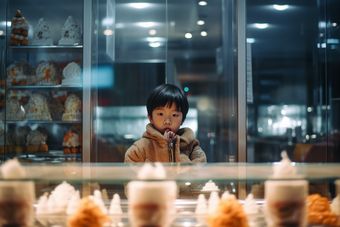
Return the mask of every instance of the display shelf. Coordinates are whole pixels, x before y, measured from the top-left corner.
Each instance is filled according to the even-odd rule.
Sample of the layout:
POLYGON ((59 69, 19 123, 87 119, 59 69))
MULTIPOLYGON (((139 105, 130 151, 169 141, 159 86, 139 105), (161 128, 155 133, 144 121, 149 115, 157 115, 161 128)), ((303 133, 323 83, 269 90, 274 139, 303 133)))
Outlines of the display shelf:
POLYGON ((21 123, 32 124, 67 124, 82 123, 82 121, 81 120, 69 121, 42 121, 26 120, 6 120, 6 123, 9 124, 17 124, 21 123))
POLYGON ((17 85, 19 86, 6 86, 6 88, 11 90, 16 89, 14 90, 29 89, 61 89, 69 89, 78 88, 80 89, 84 87, 81 85, 77 86, 59 85, 31 85, 23 86, 17 85))
MULTIPOLYGON (((173 180, 179 182, 207 182, 212 179, 215 182, 245 182, 273 180, 300 180, 333 182, 340 178, 340 165, 336 164, 294 164, 297 168, 297 176, 293 178, 272 178, 273 170, 273 164, 258 164, 236 163, 232 164, 220 163, 192 164, 174 163, 163 163, 167 176, 165 180, 173 180)), ((60 165, 44 165, 42 170, 41 165, 23 165, 28 174, 28 179, 33 180, 57 181, 70 180, 79 182, 88 181, 97 181, 113 183, 125 182, 134 180, 138 180, 137 173, 144 163, 129 164, 125 163, 81 163, 65 164, 61 163, 60 165), (65 175, 65 167, 72 169, 76 174, 71 178, 65 175)), ((154 181, 164 181, 162 180, 151 180, 154 181)))
POLYGON ((38 52, 42 51, 44 52, 46 51, 50 52, 58 51, 56 52, 62 51, 73 50, 71 51, 77 50, 81 50, 83 49, 83 45, 65 46, 54 45, 50 46, 37 46, 30 45, 26 46, 8 46, 8 51, 12 53, 23 53, 27 52, 31 53, 36 51, 38 52))

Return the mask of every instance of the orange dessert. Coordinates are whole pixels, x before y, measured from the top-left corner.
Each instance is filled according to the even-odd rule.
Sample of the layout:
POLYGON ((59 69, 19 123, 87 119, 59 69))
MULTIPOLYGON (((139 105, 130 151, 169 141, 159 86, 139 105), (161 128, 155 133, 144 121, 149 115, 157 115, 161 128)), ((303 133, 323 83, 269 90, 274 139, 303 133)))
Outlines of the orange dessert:
POLYGON ((27 40, 28 32, 28 28, 27 20, 23 17, 22 16, 20 10, 17 10, 15 14, 15 16, 12 20, 11 24, 11 28, 10 45, 14 45, 16 46, 20 44, 21 45, 28 45, 28 38, 27 40))
POLYGON ((247 227, 248 225, 247 217, 244 211, 242 206, 235 197, 231 196, 221 200, 215 213, 211 214, 207 217, 207 223, 208 221, 210 227, 232 226, 235 227, 247 227))
POLYGON ((27 86, 27 82, 25 78, 22 78, 20 81, 19 85, 25 86, 26 84, 27 86))
POLYGON ((319 194, 313 194, 309 196, 308 197, 307 201, 308 207, 308 222, 313 223, 322 223, 326 225, 333 226, 340 226, 340 219, 335 213, 331 211, 331 206, 330 208, 329 200, 325 197, 323 197, 319 194))
POLYGON ((69 131, 68 131, 64 137, 63 144, 64 149, 64 153, 79 153, 79 149, 81 145, 79 137, 79 135, 75 132, 71 130, 69 131))
POLYGON ((91 199, 88 197, 86 197, 81 200, 79 205, 75 214, 70 217, 68 221, 68 226, 71 227, 102 227, 104 223, 109 222, 111 222, 107 215, 103 214, 99 206, 95 204, 95 202, 91 199))
POLYGON ((56 84, 58 83, 58 79, 62 77, 62 73, 60 68, 58 64, 54 61, 48 61, 50 62, 42 61, 37 64, 35 74, 36 72, 36 83, 39 85, 45 85, 56 84))

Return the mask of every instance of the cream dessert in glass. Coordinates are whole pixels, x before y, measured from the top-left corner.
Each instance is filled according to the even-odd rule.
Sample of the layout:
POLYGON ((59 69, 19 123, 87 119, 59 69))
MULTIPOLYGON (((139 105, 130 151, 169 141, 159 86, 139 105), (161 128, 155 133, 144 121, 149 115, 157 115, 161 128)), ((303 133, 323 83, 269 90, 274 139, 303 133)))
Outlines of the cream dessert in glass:
POLYGON ((306 210, 307 211, 306 201, 308 193, 308 182, 305 180, 301 180, 297 179, 296 171, 296 167, 292 164, 285 151, 281 153, 282 158, 281 162, 273 165, 274 173, 271 178, 274 180, 267 180, 265 183, 265 200, 264 209, 266 221, 268 226, 305 226, 307 222, 306 210))
MULTIPOLYGON (((131 181, 128 185, 128 194, 129 206, 128 204, 129 212, 128 210, 130 221, 132 227, 149 226, 169 226, 172 219, 170 216, 174 209, 174 202, 176 198, 177 190, 177 185, 175 181, 159 181, 155 182, 149 181, 131 181)), ((165 179, 166 175, 164 167, 161 163, 155 163, 155 167, 146 162, 138 174, 138 178, 142 180, 154 180, 165 179)))
POLYGON ((0 226, 30 226, 33 224, 34 216, 34 206, 33 206, 35 198, 35 187, 33 181, 20 181, 26 178, 26 171, 20 164, 16 158, 4 162, 1 166, 2 179, 8 179, 8 181, 0 181, 0 226))

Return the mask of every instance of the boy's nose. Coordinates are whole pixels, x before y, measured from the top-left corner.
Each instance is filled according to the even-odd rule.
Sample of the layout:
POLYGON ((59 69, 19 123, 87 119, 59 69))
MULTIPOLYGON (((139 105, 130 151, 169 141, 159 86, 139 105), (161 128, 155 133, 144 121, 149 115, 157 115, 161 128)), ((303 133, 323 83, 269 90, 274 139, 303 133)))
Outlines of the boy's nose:
POLYGON ((171 123, 172 122, 168 119, 167 118, 164 122, 165 125, 170 125, 171 123))

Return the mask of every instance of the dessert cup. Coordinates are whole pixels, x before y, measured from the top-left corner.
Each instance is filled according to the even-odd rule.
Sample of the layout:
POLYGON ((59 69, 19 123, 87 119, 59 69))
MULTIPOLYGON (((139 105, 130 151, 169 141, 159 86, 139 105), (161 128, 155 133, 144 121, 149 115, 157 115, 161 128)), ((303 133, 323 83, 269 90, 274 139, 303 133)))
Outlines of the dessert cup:
POLYGON ((128 185, 129 211, 129 215, 132 227, 149 226, 169 226, 171 221, 171 214, 174 210, 174 202, 176 198, 177 188, 177 184, 171 181, 159 182, 132 181, 128 185))
POLYGON ((307 210, 306 201, 308 193, 308 182, 304 180, 295 180, 280 181, 270 180, 265 182, 265 198, 264 211, 266 216, 267 226, 305 226, 307 222, 307 218, 306 214, 307 210))
POLYGON ((22 182, 24 181, 1 181, 0 184, 0 226, 30 226, 33 222, 34 212, 34 208, 33 206, 35 198, 34 182, 30 181, 22 182))

